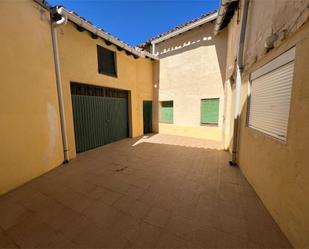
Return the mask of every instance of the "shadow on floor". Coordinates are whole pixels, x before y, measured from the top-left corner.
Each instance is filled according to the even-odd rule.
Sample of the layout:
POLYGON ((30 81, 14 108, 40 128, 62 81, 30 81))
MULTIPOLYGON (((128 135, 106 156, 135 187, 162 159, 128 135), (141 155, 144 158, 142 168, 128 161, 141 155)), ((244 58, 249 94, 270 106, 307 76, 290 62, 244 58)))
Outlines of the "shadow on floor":
POLYGON ((172 145, 190 147, 194 148, 215 149, 222 150, 222 143, 218 141, 187 137, 163 134, 147 134, 142 137, 136 141, 133 145, 134 146, 135 146, 141 143, 152 143, 161 144, 172 145))
MULTIPOLYGON (((77 159, 50 172, 1 197, 0 198, 0 247, 39 248, 57 248, 61 247, 80 248, 116 247, 121 248, 129 247, 134 248, 233 248, 277 248, 290 247, 289 243, 260 201, 238 168, 228 167, 229 154, 219 150, 145 142, 137 143, 140 139, 126 139, 78 155, 77 159)), ((168 141, 170 137, 162 137, 159 139, 168 141)), ((156 136, 152 136, 150 140, 155 141, 156 136)))

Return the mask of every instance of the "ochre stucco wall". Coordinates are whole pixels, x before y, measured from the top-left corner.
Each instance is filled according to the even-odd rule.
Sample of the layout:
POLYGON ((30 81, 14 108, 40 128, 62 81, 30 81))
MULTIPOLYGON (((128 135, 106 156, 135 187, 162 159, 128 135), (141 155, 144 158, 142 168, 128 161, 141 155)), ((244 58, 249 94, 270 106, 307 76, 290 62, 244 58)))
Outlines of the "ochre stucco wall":
POLYGON ((0 1, 0 12, 1 20, 0 24, 1 34, 0 58, 1 78, 0 90, 1 94, 0 103, 0 136, 1 140, 0 147, 0 195, 42 174, 59 165, 63 162, 62 144, 60 126, 53 55, 50 28, 49 13, 31 0, 22 1, 0 1))
POLYGON ((174 120, 173 124, 159 124, 159 132, 185 136, 197 137, 209 139, 218 141, 222 141, 224 100, 224 77, 226 58, 226 32, 224 31, 218 36, 214 38, 213 31, 214 26, 211 22, 204 25, 157 44, 156 45, 156 51, 159 55, 160 59, 159 86, 159 101, 173 100, 174 104, 174 120), (219 122, 218 126, 201 126, 200 121, 200 110, 201 100, 207 98, 220 98, 219 115, 219 122))
POLYGON ((69 22, 68 24, 59 28, 58 32, 58 36, 60 56, 60 61, 62 72, 63 89, 64 95, 66 119, 67 120, 69 149, 70 158, 74 158, 76 155, 72 109, 72 104, 70 88, 70 82, 75 82, 115 88, 129 90, 131 98, 130 136, 135 137, 143 135, 143 100, 153 100, 153 60, 142 58, 135 59, 131 56, 126 55, 124 51, 119 52, 114 45, 107 46, 102 39, 92 39, 88 31, 80 32, 75 28, 75 25, 69 22), (116 78, 104 75, 98 73, 97 50, 97 44, 107 48, 116 52, 117 60, 117 67, 118 77, 116 78))
POLYGON ((309 4, 309 0, 273 0, 269 1, 251 0, 249 7, 248 27, 246 37, 245 62, 247 66, 251 65, 256 62, 265 55, 267 51, 264 46, 266 38, 274 34, 278 36, 278 38, 275 43, 275 47, 279 45, 283 40, 291 35, 296 30, 307 20, 309 12, 308 10, 309 4))
MULTIPOLYGON (((283 1, 279 0, 269 1, 251 0, 249 6, 248 27, 246 31, 246 37, 244 54, 245 70, 243 74, 241 94, 241 111, 238 153, 238 162, 242 171, 282 230, 294 246, 300 248, 309 247, 309 170, 308 163, 309 133, 307 127, 309 123, 309 90, 308 86, 309 76, 308 72, 309 58, 308 54, 309 44, 309 26, 308 22, 304 25, 308 17, 308 1, 283 1), (296 57, 288 131, 288 142, 285 144, 246 126, 247 110, 247 102, 249 78, 250 73, 295 45, 296 45, 296 57), (272 32, 278 34, 278 40, 274 43, 275 48, 268 52, 264 46, 266 39, 272 32)), ((237 14, 236 12, 228 27, 228 43, 226 77, 235 78, 235 62, 238 45, 239 29, 241 22, 237 24, 237 14)), ((240 10, 242 11, 243 0, 240 4, 240 10)), ((235 103, 233 98, 232 108, 235 103)), ((231 123, 230 130, 233 128, 231 123)))
MULTIPOLYGON (((62 164, 63 160, 63 150, 61 134, 52 44, 49 12, 31 0, 23 0, 21 1, 0 1, 0 14, 7 22, 1 22, 0 26, 2 31, 0 52, 1 80, 0 90, 2 94, 0 101, 0 128, 1 132, 0 159, 0 195, 62 164)), ((70 156, 72 160, 76 155, 75 150, 74 129, 70 88, 70 82, 76 82, 123 89, 130 91, 130 136, 135 137, 143 134, 143 100, 153 100, 153 82, 154 78, 153 61, 143 58, 135 59, 124 52, 118 52, 114 46, 106 46, 101 39, 93 40, 87 32, 78 32, 71 22, 58 29, 58 36, 61 67, 70 156), (118 78, 108 77, 98 73, 96 44, 99 44, 117 52, 118 78)))
POLYGON ((237 55, 238 49, 239 40, 240 24, 241 26, 240 17, 242 15, 243 7, 242 3, 240 0, 239 7, 230 21, 229 25, 219 33, 226 31, 227 33, 226 38, 227 42, 226 61, 225 80, 225 105, 224 114, 225 120, 223 134, 223 141, 224 149, 229 151, 231 154, 233 143, 234 114, 235 96, 235 75, 237 55))
POLYGON ((244 74, 244 78, 242 88, 242 99, 240 129, 239 154, 239 164, 248 181, 250 182, 265 205, 288 238, 293 245, 298 248, 305 248, 309 247, 309 165, 309 132, 308 128, 309 120, 309 75, 308 71, 309 59, 309 23, 307 22, 302 28, 281 43, 281 45, 271 51, 248 69, 244 74), (246 126, 247 104, 248 75, 256 69, 279 55, 296 45, 296 52, 293 85, 288 128, 288 138, 287 143, 280 142, 268 136, 254 130, 246 126))

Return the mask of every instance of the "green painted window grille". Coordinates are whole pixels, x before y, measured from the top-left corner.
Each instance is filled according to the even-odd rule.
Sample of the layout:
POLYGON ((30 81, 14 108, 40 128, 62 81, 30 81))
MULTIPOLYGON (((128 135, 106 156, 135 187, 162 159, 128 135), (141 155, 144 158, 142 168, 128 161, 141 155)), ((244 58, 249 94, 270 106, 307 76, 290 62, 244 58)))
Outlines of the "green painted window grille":
POLYGON ((173 101, 162 101, 161 104, 160 118, 160 122, 165 123, 173 123, 173 101))
POLYGON ((218 125, 219 117, 219 98, 214 98, 210 99, 202 99, 201 102, 201 124, 207 124, 218 125))

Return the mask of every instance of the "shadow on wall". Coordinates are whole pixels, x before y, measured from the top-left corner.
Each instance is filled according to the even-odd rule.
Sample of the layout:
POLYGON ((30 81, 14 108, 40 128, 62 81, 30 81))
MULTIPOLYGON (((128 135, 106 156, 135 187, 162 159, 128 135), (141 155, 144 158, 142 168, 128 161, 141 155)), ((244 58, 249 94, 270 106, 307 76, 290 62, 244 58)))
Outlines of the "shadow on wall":
POLYGON ((218 35, 214 37, 214 43, 216 50, 216 52, 220 69, 220 72, 223 86, 223 88, 226 80, 225 75, 226 71, 226 67, 227 49, 227 31, 226 29, 223 31, 218 35))
POLYGON ((201 37, 195 38, 184 42, 180 42, 177 44, 176 45, 174 44, 171 46, 167 48, 164 48, 163 51, 162 51, 156 54, 161 58, 164 58, 170 56, 172 56, 178 54, 201 47, 202 46, 210 46, 214 45, 213 35, 207 34, 205 34, 201 37))
POLYGON ((202 47, 211 46, 215 46, 218 63, 219 64, 222 83, 224 86, 225 78, 226 61, 227 47, 227 30, 222 31, 218 36, 214 36, 213 32, 213 28, 212 24, 210 28, 206 27, 202 27, 196 32, 192 35, 188 35, 185 33, 177 36, 167 41, 163 42, 164 46, 161 50, 159 43, 157 47, 159 51, 157 55, 161 59, 171 56, 179 54, 202 47))

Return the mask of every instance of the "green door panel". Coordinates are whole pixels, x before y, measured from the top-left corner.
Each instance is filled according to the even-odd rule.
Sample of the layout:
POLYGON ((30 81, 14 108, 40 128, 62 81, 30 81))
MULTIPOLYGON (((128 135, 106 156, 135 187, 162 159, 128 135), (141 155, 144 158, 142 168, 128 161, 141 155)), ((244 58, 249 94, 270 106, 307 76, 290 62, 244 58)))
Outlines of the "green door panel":
POLYGON ((143 116, 144 130, 144 134, 151 133, 152 131, 152 101, 143 101, 143 116))

